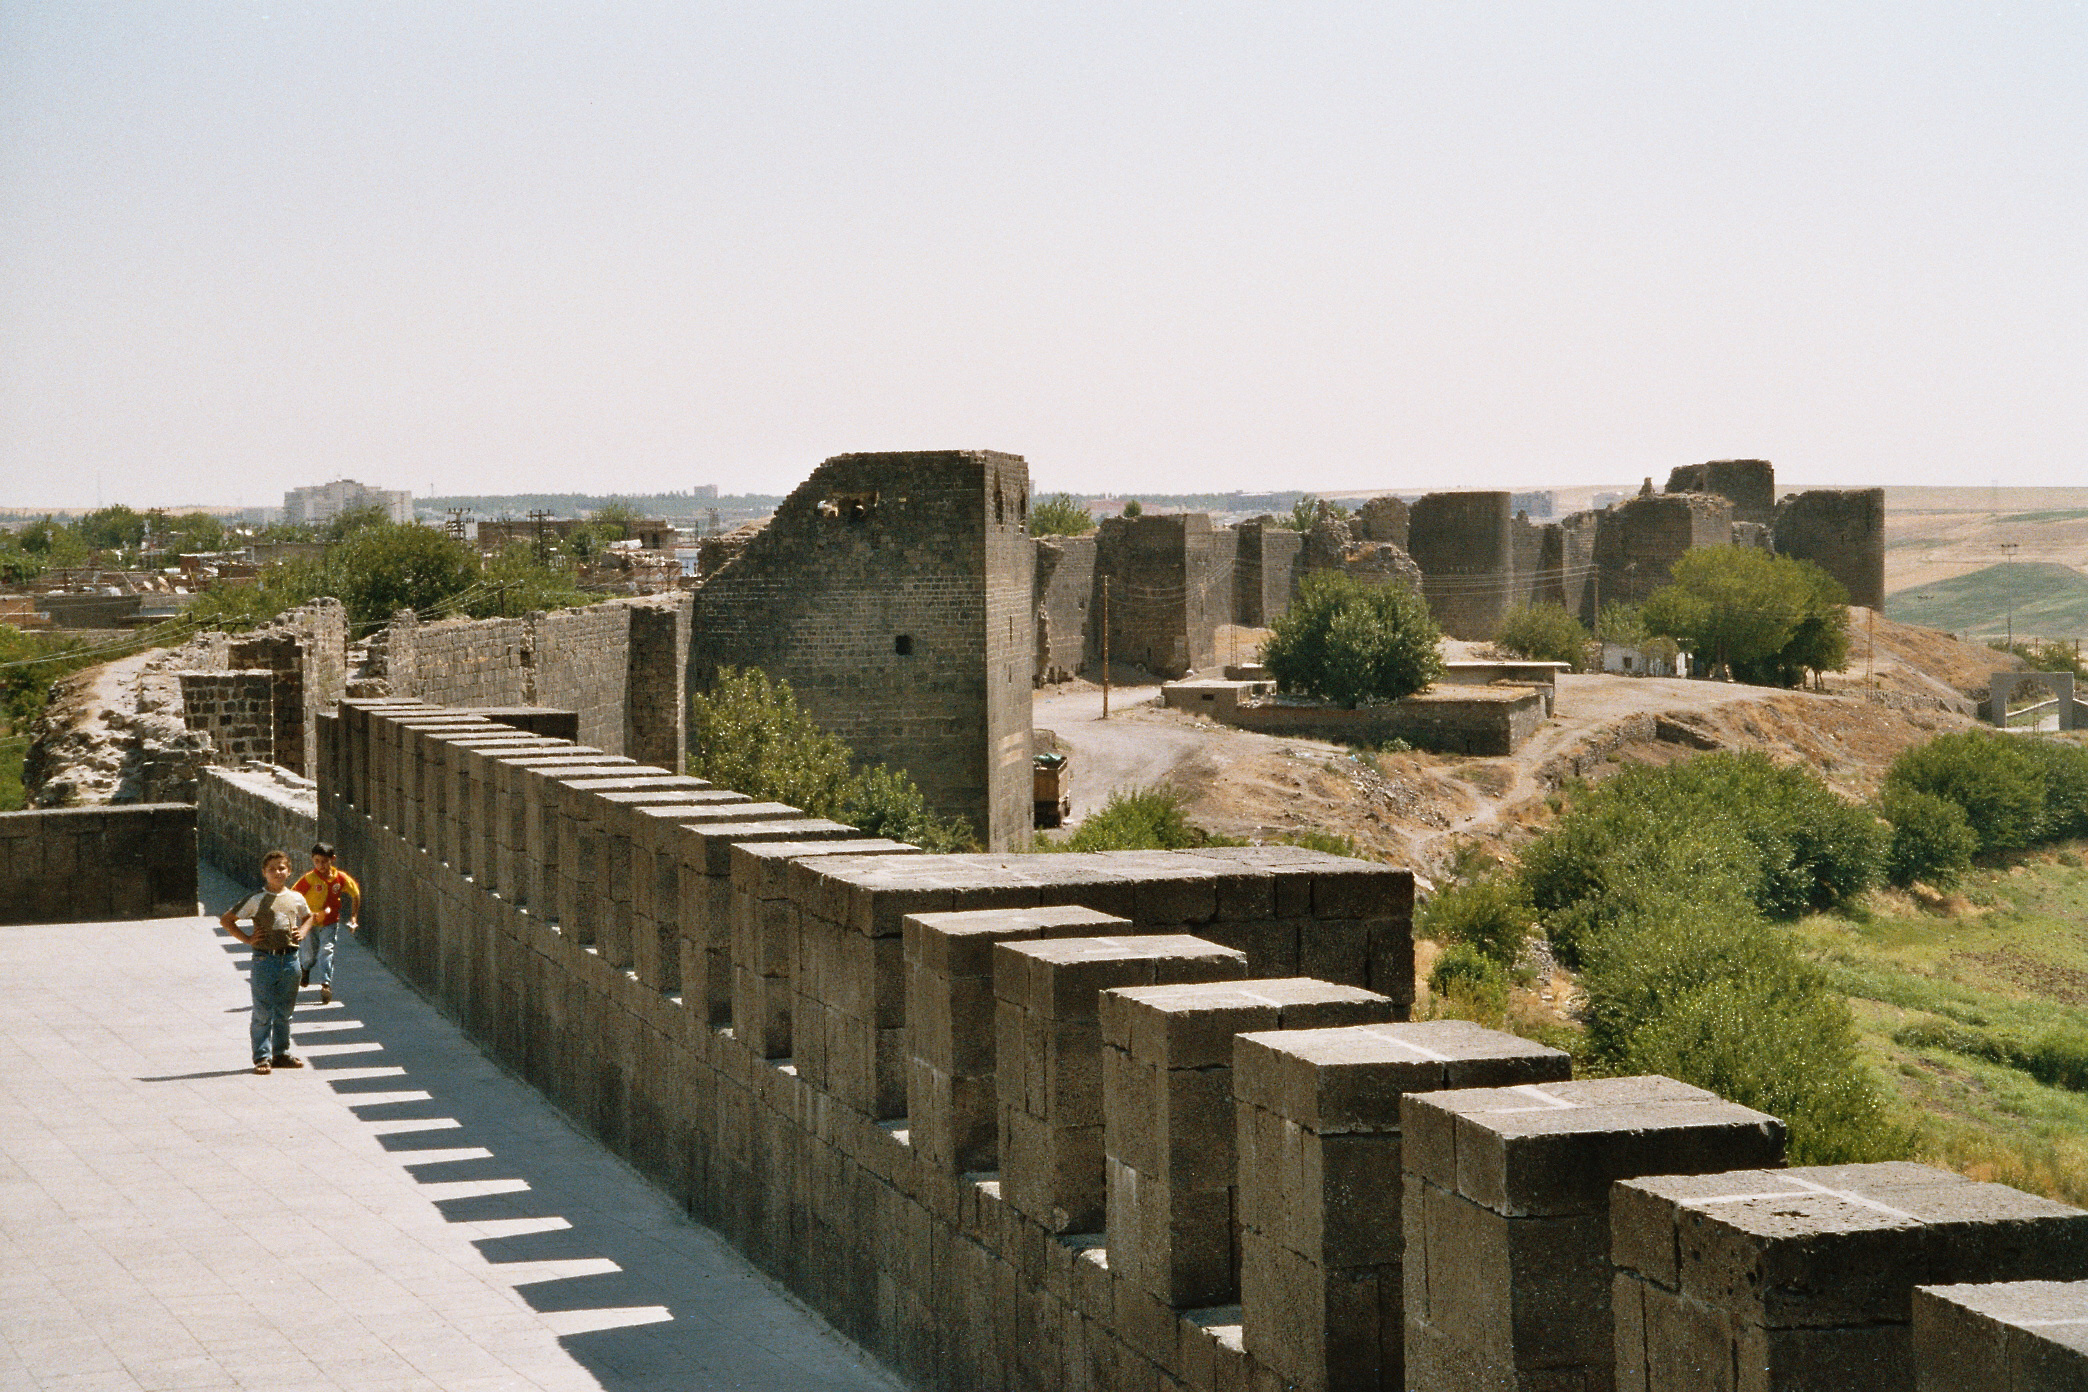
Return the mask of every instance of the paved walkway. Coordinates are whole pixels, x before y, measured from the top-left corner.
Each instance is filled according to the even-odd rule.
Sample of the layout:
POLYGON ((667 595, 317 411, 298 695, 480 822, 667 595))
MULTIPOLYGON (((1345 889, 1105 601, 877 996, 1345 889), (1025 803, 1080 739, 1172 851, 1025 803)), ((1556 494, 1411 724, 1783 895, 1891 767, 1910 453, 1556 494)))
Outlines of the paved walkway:
MULTIPOLYGON (((205 919, 53 927, 0 927, 0 1388, 234 1388, 387 1392, 391 1389, 897 1389, 888 1377, 481 1054, 359 946, 345 946, 333 1006, 305 991, 292 1044, 313 1066, 259 1077, 247 1065, 246 953, 205 919)), ((218 909, 233 891, 219 880, 203 896, 218 909)))

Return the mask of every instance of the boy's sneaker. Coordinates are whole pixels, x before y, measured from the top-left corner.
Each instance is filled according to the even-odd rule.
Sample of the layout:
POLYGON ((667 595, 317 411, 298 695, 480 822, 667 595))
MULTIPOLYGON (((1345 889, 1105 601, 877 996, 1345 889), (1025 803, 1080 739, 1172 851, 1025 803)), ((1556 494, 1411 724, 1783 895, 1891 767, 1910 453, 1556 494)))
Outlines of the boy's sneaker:
POLYGON ((254 1066, 253 1071, 257 1074, 269 1074, 272 1068, 271 1061, 267 1059, 257 1060, 254 1066))
POLYGON ((320 994, 320 1000, 322 1004, 327 1004, 331 1003, 333 996, 332 988, 330 984, 322 984, 320 994))
POLYGON ((290 1069, 302 1068, 306 1065, 301 1058, 287 1053, 273 1056, 271 1061, 275 1067, 290 1069))

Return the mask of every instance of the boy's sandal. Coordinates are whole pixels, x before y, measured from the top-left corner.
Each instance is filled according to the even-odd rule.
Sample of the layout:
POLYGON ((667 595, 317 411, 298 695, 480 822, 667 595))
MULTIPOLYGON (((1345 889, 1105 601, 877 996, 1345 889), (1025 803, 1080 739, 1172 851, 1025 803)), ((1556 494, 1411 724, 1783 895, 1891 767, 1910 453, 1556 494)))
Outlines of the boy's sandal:
POLYGON ((270 1060, 265 1059, 255 1062, 253 1070, 256 1074, 270 1074, 272 1067, 270 1060))
POLYGON ((305 1066, 304 1060, 299 1057, 289 1054, 273 1055, 271 1062, 278 1067, 290 1069, 301 1068, 305 1066))

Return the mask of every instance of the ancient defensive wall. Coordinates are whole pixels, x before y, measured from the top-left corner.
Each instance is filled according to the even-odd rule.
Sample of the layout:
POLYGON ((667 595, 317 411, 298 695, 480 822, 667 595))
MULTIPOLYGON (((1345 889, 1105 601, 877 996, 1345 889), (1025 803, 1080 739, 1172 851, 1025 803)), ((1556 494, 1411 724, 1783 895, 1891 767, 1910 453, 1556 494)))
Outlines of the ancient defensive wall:
POLYGON ((906 769, 937 813, 966 818, 990 848, 1026 843, 1032 815, 1029 712, 1036 657, 1032 548, 1028 534, 1029 480, 1022 458, 988 451, 846 454, 827 460, 783 503, 770 523, 694 592, 688 679, 701 690, 725 667, 757 667, 790 683, 805 710, 863 760, 906 769))
POLYGON ((1911 1164, 1785 1171, 1781 1122, 1664 1077, 1573 1080, 1565 1054, 1460 1021, 1410 1022, 1412 876, 1389 867, 1283 847, 1160 853, 935 856, 602 751, 416 702, 349 702, 320 726, 320 826, 365 882, 364 939, 495 1055, 915 1386, 954 1389, 1413 1389, 1913 1389, 1918 1352, 1948 1320, 2024 1323, 2042 1295, 1967 1296, 1966 1286, 2088 1278, 2088 1213, 1911 1164), (1949 1309, 1914 1306, 1915 1286, 1948 1287, 1949 1309))
POLYGON ((1407 550, 1423 574, 1425 595, 1436 622, 1450 637, 1473 640, 1490 638, 1515 602, 1515 542, 1507 492, 1475 491, 1430 494, 1414 502, 1409 517, 1407 550))
POLYGON ((1237 538, 1224 529, 1214 529, 1206 513, 1180 513, 1104 519, 1097 532, 1095 572, 1110 579, 1108 626, 1111 662, 1135 664, 1161 677, 1174 678, 1214 663, 1216 627, 1233 621, 1237 538))
POLYGON ((1851 604, 1882 610, 1884 599, 1884 492, 1883 488, 1841 490, 1816 490, 1787 496, 1776 507, 1773 532, 1775 549, 1780 553, 1817 564, 1848 588, 1851 604))

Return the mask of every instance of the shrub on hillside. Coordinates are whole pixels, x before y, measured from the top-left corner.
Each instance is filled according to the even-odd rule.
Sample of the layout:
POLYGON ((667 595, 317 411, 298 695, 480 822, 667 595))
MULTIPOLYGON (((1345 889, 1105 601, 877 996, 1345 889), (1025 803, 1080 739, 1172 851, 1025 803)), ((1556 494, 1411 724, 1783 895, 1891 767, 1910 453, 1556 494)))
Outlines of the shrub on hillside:
POLYGON ((1151 850, 1179 850, 1217 844, 1239 844, 1214 837, 1187 819, 1180 795, 1169 788, 1153 788, 1114 791, 1103 807, 1088 815, 1077 830, 1063 842, 1041 844, 1044 849, 1070 851, 1151 850))
POLYGON ((1520 956, 1532 922, 1533 910, 1518 881, 1507 878, 1489 878, 1443 889, 1422 905, 1416 916, 1416 930, 1423 936, 1446 944, 1468 947, 1503 967, 1513 966, 1520 956))
POLYGON ((2044 738, 2021 738, 2016 741, 2024 752, 2041 770, 2044 776, 2044 804, 2040 840, 2053 840, 2088 836, 2088 747, 2044 738))
POLYGON ((1901 753, 1888 772, 1884 787, 1927 793, 1956 804, 1979 839, 1979 850, 1989 853, 2029 847, 2044 835, 2046 776, 2038 757, 2027 750, 2028 741, 1991 731, 1970 730, 1944 734, 1901 753))
POLYGON ((1868 811, 1845 802, 1805 769, 1780 769, 1760 754, 1713 753, 1679 766, 1628 768, 1589 794, 1523 854, 1521 877, 1563 961, 1573 963, 1589 936, 1644 903, 1689 904, 1715 902, 1733 892, 1762 913, 1785 919, 1845 904, 1876 881, 1885 852, 1884 831, 1868 811))
POLYGON ((1443 673, 1436 647, 1441 635, 1422 598, 1403 584, 1372 585, 1342 572, 1319 572, 1304 576, 1296 602, 1272 623, 1272 636, 1262 645, 1261 658, 1283 690, 1311 695, 1353 708, 1360 703, 1397 700, 1425 688, 1443 673))
POLYGON ((1886 876, 1891 883, 1904 888, 1918 881, 1940 889, 1954 885, 1971 864, 1972 857, 1979 850, 1979 838, 1959 806, 1943 797, 1906 787, 1888 785, 1881 797, 1881 810, 1893 829, 1886 855, 1886 876))
POLYGON ((1587 667, 1588 632, 1576 617, 1558 603, 1517 606, 1504 618, 1493 636, 1494 645, 1524 660, 1568 663, 1575 672, 1587 667))
POLYGON ((1500 962, 1470 943, 1457 942, 1450 945, 1437 960, 1429 975, 1429 990, 1438 1000, 1468 1007, 1476 1006, 1490 1014, 1497 1014, 1506 1007, 1508 992, 1507 973, 1500 962))
POLYGON ((1906 1139, 1889 1121, 1884 1094, 1859 1056, 1855 1026, 1847 1003, 1771 926, 1738 902, 1623 922, 1591 949, 1581 983, 1588 1000, 1589 1050, 1603 1066, 1618 1073, 1664 1073, 1783 1119, 1790 1129, 1790 1158, 1799 1163, 1844 1163, 1883 1159, 1904 1153, 1906 1139))

